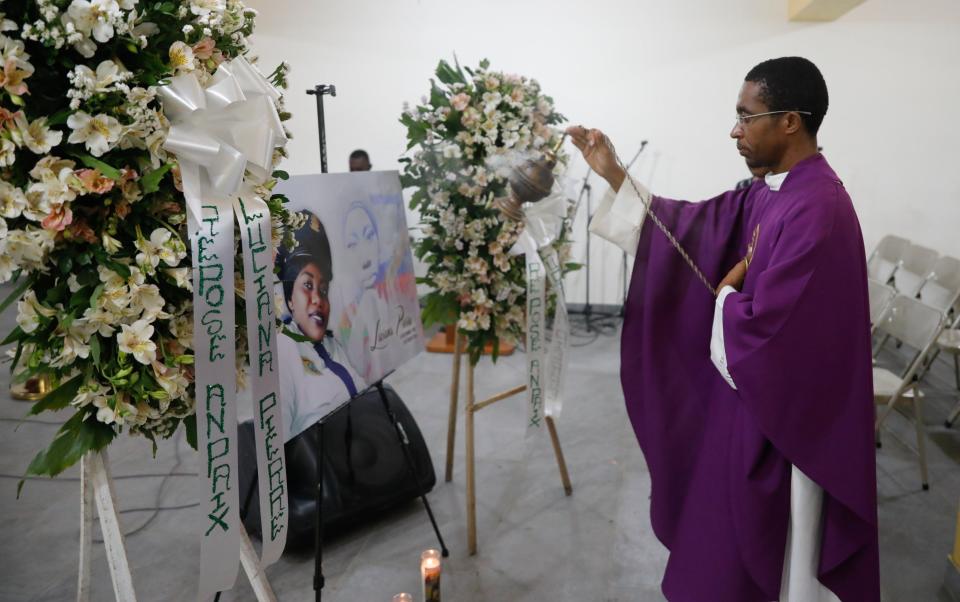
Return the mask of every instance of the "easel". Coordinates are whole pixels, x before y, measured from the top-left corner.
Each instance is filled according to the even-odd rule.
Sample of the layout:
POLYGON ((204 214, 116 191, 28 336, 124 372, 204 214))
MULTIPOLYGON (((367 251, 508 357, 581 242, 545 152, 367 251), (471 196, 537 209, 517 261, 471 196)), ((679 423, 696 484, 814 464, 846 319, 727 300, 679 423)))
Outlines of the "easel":
MULTIPOLYGON (((109 471, 109 462, 106 450, 98 452, 88 452, 81 458, 80 497, 81 521, 77 602, 90 602, 90 586, 94 503, 99 517, 115 598, 119 602, 137 602, 123 537, 116 508, 116 498, 113 481, 109 471)), ((240 523, 241 545, 241 563, 259 602, 278 602, 246 532, 240 523)))
MULTIPOLYGON (((408 472, 413 477, 416 489, 427 513, 441 548, 442 557, 448 557, 449 553, 444 541, 416 470, 409 448, 409 439, 403 427, 398 418, 391 408, 381 379, 360 393, 354 398, 359 397, 372 389, 376 389, 386 414, 395 429, 404 457, 408 472)), ((320 602, 325 581, 322 571, 322 555, 323 525, 322 518, 324 453, 323 444, 323 429, 325 420, 323 418, 313 427, 317 429, 317 453, 318 457, 317 468, 317 498, 315 538, 315 556, 314 589, 316 602, 320 602)))
MULTIPOLYGON (((470 555, 477 554, 475 459, 474 430, 474 413, 499 401, 527 391, 526 385, 522 385, 498 394, 479 402, 475 401, 475 392, 474 381, 475 365, 468 360, 466 374, 465 432, 466 458, 466 501, 468 540, 468 550, 470 555)), ((459 389, 461 359, 463 352, 463 342, 460 334, 456 332, 454 345, 453 368, 448 425, 445 482, 451 482, 453 473, 453 457, 459 389)), ((553 418, 548 415, 545 419, 557 462, 565 495, 570 496, 572 492, 572 487, 553 418)))

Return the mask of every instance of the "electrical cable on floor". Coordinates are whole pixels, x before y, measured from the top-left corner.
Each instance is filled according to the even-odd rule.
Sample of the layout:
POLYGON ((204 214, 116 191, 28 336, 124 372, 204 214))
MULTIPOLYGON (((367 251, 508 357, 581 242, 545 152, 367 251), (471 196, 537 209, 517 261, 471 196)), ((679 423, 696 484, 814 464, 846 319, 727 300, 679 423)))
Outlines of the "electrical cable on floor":
POLYGON ((25 418, 18 418, 0 417, 0 422, 13 422, 17 423, 38 424, 52 426, 61 426, 65 423, 60 422, 40 420, 25 418))
MULTIPOLYGON (((151 516, 139 526, 134 529, 123 534, 124 537, 130 537, 143 530, 153 522, 160 512, 186 509, 199 506, 199 502, 169 506, 160 506, 164 488, 168 480, 172 477, 194 477, 198 475, 193 472, 177 472, 182 463, 180 452, 180 436, 173 442, 176 462, 169 472, 163 473, 149 473, 113 476, 113 481, 122 480, 148 478, 162 478, 156 494, 154 506, 130 508, 119 510, 117 514, 124 514, 144 512, 154 512, 151 516)), ((6 474, 0 473, 0 478, 30 481, 57 482, 80 482, 80 477, 64 477, 54 478, 39 476, 29 476, 6 474)), ((11 421, 33 423, 39 423, 49 425, 58 425, 62 424, 44 421, 0 418, 0 421, 11 421)), ((102 539, 94 538, 93 543, 103 543, 102 539)))

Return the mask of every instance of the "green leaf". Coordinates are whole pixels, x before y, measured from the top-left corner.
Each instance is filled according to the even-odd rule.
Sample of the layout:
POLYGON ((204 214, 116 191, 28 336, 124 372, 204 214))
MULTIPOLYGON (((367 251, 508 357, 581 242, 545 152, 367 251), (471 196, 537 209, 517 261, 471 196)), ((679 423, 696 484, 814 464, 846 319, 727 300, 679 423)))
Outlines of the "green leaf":
POLYGON ((90 353, 95 365, 100 366, 101 350, 100 338, 97 334, 93 334, 90 339, 90 353))
POLYGON ((16 326, 7 336, 3 341, 0 341, 0 345, 5 345, 21 341, 29 337, 29 335, 22 330, 20 326, 16 326))
POLYGON ((100 283, 94 290, 90 298, 90 307, 95 309, 105 287, 104 283, 100 283))
POLYGON ((119 170, 87 154, 79 154, 77 156, 83 164, 90 168, 97 169, 103 175, 114 180, 119 180, 121 177, 119 170))
POLYGON ((34 404, 27 415, 37 415, 45 411, 56 411, 64 408, 73 400, 83 382, 83 375, 77 375, 46 395, 39 401, 34 404))
POLYGON ((129 267, 123 264, 116 262, 107 260, 105 264, 119 275, 125 279, 129 278, 131 274, 129 267))
POLYGON ((23 282, 0 303, 0 314, 15 301, 19 299, 22 295, 33 283, 33 278, 25 278, 23 282))
POLYGON ((173 163, 166 163, 159 168, 146 173, 140 180, 142 189, 145 194, 155 193, 158 190, 164 175, 173 167, 173 163))
POLYGON ((104 448, 117 434, 111 427, 94 419, 83 420, 87 412, 76 412, 59 430, 54 440, 48 448, 38 453, 26 470, 26 474, 55 476, 78 461, 89 451, 98 451, 104 448))
POLYGON ((193 449, 197 450, 197 436, 196 415, 194 414, 183 419, 183 423, 186 431, 186 439, 188 443, 193 449))
POLYGON ((65 123, 69 117, 74 111, 68 108, 53 114, 47 121, 47 125, 53 127, 51 126, 61 125, 65 123))
POLYGON ((454 69, 446 60, 441 60, 436 70, 436 76, 441 82, 448 85, 456 83, 465 83, 465 79, 462 72, 458 69, 454 69))

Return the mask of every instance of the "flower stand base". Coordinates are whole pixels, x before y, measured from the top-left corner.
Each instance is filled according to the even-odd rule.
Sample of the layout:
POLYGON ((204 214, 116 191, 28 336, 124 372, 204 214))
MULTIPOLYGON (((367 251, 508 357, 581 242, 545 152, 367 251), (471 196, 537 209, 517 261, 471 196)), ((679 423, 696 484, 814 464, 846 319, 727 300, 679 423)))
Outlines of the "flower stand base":
MULTIPOLYGON (((465 431, 466 449, 466 496, 468 551, 471 556, 477 554, 475 454, 474 433, 474 416, 476 412, 497 402, 526 391, 526 386, 522 385, 478 402, 475 397, 475 367, 468 359, 466 373, 465 431)), ((456 431, 456 419, 459 390, 461 358, 463 354, 460 335, 455 333, 453 367, 449 412, 445 479, 448 483, 452 480, 453 466, 453 450, 456 431)), ((561 478, 562 485, 566 496, 572 495, 572 486, 553 417, 548 415, 545 419, 561 478)))
MULTIPOLYGON (((94 521, 94 506, 99 517, 115 598, 119 602, 136 602, 137 598, 134 589, 122 531, 119 523, 113 479, 110 475, 106 451, 85 453, 81 461, 80 498, 81 520, 77 602, 90 602, 90 583, 94 521)), ((246 532, 241 525, 241 564, 250 582, 258 602, 278 602, 246 532)))
MULTIPOLYGON (((427 351, 433 353, 455 353, 454 339, 456 330, 454 326, 446 326, 444 329, 432 337, 427 344, 427 351)), ((515 350, 515 346, 508 343, 501 343, 500 346, 499 356, 508 356, 513 354, 515 350)), ((492 345, 488 344, 484 350, 484 355, 491 355, 493 350, 492 345)))

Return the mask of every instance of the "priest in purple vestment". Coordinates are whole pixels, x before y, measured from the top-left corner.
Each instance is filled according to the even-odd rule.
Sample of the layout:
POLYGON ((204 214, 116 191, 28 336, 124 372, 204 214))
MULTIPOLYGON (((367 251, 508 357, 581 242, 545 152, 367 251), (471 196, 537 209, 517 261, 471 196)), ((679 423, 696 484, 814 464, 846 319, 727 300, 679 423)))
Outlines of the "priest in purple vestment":
POLYGON ((730 134, 752 173, 762 175, 748 187, 694 203, 657 197, 625 175, 608 139, 599 131, 576 127, 567 130, 593 169, 610 183, 612 189, 595 216, 592 230, 625 248, 636 257, 626 308, 621 347, 621 379, 628 413, 652 477, 651 518, 655 534, 671 552, 661 587, 669 602, 880 602, 870 330, 865 256, 860 226, 847 190, 817 148, 817 133, 829 105, 826 85, 817 67, 805 58, 789 57, 762 62, 747 74, 736 102, 736 124, 730 134), (673 233, 711 283, 720 283, 712 295, 646 215, 646 204, 673 233))

